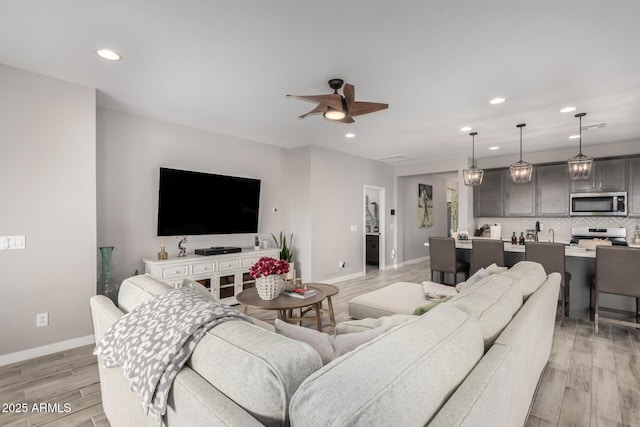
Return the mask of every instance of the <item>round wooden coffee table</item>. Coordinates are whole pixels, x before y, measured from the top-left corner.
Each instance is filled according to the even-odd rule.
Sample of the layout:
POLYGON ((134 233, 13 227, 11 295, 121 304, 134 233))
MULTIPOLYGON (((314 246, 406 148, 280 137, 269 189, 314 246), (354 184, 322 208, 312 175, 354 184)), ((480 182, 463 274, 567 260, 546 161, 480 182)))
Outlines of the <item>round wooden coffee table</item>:
MULTIPOLYGON (((334 313, 331 297, 339 293, 339 288, 333 285, 326 284, 320 283, 307 283, 306 286, 322 291, 326 297, 328 308, 322 308, 322 300, 317 308, 321 313, 325 313, 329 315, 330 323, 332 327, 336 325, 334 313)), ((300 317, 304 316, 308 311, 316 309, 316 305, 312 305, 314 306, 309 306, 301 312, 300 317)))
POLYGON ((255 287, 243 291, 236 295, 236 300, 243 305, 243 311, 246 315, 248 306, 254 307, 267 310, 278 310, 278 318, 284 321, 293 322, 300 324, 303 319, 302 308, 313 306, 315 309, 317 327, 318 331, 322 331, 321 313, 322 311, 321 302, 325 299, 325 295, 322 290, 313 286, 308 286, 316 289, 317 293, 313 296, 305 299, 282 295, 272 300, 264 300, 259 297, 255 287), (301 314, 297 317, 292 316, 292 313, 295 308, 301 309, 301 314))

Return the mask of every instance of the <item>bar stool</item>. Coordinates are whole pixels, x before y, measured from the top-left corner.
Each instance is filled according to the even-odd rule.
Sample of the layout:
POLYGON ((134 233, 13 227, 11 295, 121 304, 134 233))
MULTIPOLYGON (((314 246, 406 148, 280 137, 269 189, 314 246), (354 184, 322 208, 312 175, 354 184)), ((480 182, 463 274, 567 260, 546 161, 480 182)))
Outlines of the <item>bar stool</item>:
POLYGON ((569 293, 571 274, 566 271, 565 245, 561 243, 539 242, 525 242, 525 260, 541 263, 547 275, 553 272, 558 272, 561 276, 561 326, 564 326, 564 320, 569 314, 569 293))
POLYGON ((464 261, 458 261, 456 256, 455 239, 446 237, 429 237, 429 244, 431 271, 431 280, 434 281, 434 271, 441 272, 442 283, 445 284, 445 273, 452 273, 454 276, 454 285, 458 283, 458 273, 464 273, 464 280, 467 280, 469 276, 469 264, 464 261))
POLYGON ((640 286, 638 282, 640 275, 640 249, 612 246, 596 246, 596 269, 593 300, 594 320, 594 333, 598 334, 598 321, 640 328, 638 321, 640 314, 639 310, 640 286), (636 298, 636 308, 635 313, 625 310, 599 307, 599 296, 600 292, 632 297, 636 298), (610 318, 600 318, 600 311, 607 311, 622 314, 634 314, 636 318, 636 323, 610 318))
POLYGON ((473 273, 477 272, 480 268, 486 267, 494 263, 498 266, 505 266, 504 244, 501 240, 491 239, 474 239, 472 242, 472 269, 473 273))

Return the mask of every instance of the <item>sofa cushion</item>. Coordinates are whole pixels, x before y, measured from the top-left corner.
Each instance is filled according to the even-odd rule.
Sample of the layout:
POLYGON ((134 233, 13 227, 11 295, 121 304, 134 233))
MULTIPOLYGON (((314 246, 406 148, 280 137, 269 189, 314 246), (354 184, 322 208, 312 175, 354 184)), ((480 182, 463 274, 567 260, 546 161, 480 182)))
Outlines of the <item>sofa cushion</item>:
POLYGON ((327 364, 336 358, 353 350, 360 345, 370 341, 391 329, 392 325, 383 325, 379 327, 365 331, 355 333, 332 336, 328 334, 311 329, 288 323, 276 318, 275 323, 276 333, 283 335, 292 339, 306 343, 313 347, 321 357, 323 364, 327 364))
POLYGON ((349 301, 348 306, 348 313, 353 319, 376 318, 384 316, 388 316, 399 313, 404 314, 412 314, 415 308, 425 303, 425 296, 422 284, 403 282, 397 282, 383 288, 356 297, 349 301))
POLYGON ((225 322, 209 329, 194 351, 187 365, 213 386, 265 425, 278 426, 288 425, 288 408, 291 397, 305 378, 323 365, 317 352, 308 345, 264 330, 247 322, 225 322))
POLYGON ((292 426, 347 426, 378 425, 395 426, 426 425, 481 358, 483 353, 483 339, 476 318, 448 304, 442 304, 426 314, 396 327, 388 333, 335 360, 307 378, 292 398, 290 409, 292 426))
POLYGON ((368 318, 356 320, 351 320, 340 323, 336 325, 335 330, 336 335, 343 334, 347 334, 361 332, 376 328, 380 326, 389 325, 394 327, 411 320, 415 320, 417 316, 404 314, 396 314, 389 316, 385 316, 378 318, 368 318))
POLYGON ((514 280, 521 292, 525 300, 539 288, 546 279, 547 275, 542 265, 536 262, 528 261, 520 261, 509 269, 501 274, 514 280))
POLYGON ((491 275, 470 288, 466 289, 450 300, 445 305, 450 304, 464 311, 473 315, 478 319, 483 334, 486 350, 490 347, 500 333, 507 325, 523 304, 523 299, 520 290, 515 284, 513 279, 503 275, 491 275))
POLYGON ((161 294, 171 289, 171 286, 154 278, 147 274, 129 277, 123 280, 118 293, 118 307, 127 314, 136 307, 154 296, 161 294))

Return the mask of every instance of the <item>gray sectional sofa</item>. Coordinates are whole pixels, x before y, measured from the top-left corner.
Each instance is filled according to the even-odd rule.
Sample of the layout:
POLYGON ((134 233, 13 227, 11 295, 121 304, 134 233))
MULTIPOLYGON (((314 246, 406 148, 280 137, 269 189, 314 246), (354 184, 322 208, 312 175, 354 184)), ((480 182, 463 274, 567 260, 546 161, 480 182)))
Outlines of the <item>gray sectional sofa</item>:
MULTIPOLYGON (((537 383, 550 354, 560 278, 556 272, 547 277, 539 264, 522 262, 503 274, 491 276, 421 316, 411 317, 388 332, 323 366, 318 353, 308 345, 274 333, 271 326, 258 321, 254 324, 240 321, 225 322, 210 329, 174 382, 164 423, 169 426, 256 425, 285 426, 415 426, 428 424, 435 426, 516 426, 524 424, 537 383)), ((137 276, 123 281, 117 307, 104 296, 92 297, 91 304, 96 340, 121 316, 143 301, 170 288, 148 276, 137 276)), ((154 420, 142 414, 137 396, 130 392, 120 369, 99 367, 105 413, 113 427, 152 425, 154 420)))

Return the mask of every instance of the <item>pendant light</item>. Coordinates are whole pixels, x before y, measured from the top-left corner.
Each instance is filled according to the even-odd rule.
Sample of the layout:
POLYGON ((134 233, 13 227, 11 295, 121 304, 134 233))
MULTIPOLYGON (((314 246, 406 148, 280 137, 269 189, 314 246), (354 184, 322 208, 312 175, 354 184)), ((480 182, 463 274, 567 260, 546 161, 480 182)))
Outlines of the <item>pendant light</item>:
POLYGON ((533 165, 522 160, 522 128, 527 125, 523 123, 516 126, 520 129, 520 160, 514 164, 510 165, 510 172, 512 181, 517 184, 525 184, 530 182, 532 177, 533 165))
POLYGON ((579 113, 574 116, 579 118, 579 125, 580 129, 579 138, 579 154, 576 156, 568 159, 569 174, 571 180, 585 180, 590 178, 594 158, 582 154, 581 149, 581 139, 582 129, 581 120, 587 113, 579 113))
POLYGON ((477 135, 477 132, 472 132, 468 135, 472 136, 472 165, 469 169, 463 170, 464 181, 466 186, 481 186, 483 179, 484 171, 475 165, 475 154, 474 150, 475 144, 475 135, 477 135))

